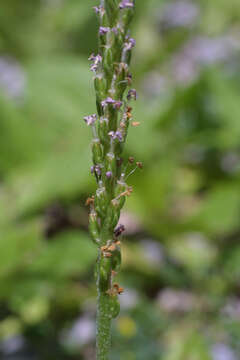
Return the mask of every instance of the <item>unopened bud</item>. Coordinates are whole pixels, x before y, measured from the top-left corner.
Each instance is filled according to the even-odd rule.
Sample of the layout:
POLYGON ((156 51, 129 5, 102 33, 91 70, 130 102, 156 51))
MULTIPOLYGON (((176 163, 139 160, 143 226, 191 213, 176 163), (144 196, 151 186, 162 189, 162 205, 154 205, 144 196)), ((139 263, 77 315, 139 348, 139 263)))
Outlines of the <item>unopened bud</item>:
POLYGON ((94 139, 92 143, 92 147, 93 159, 94 164, 96 165, 102 162, 103 153, 103 149, 101 144, 100 139, 94 139))
POLYGON ((111 171, 107 171, 106 173, 106 177, 107 179, 111 179, 113 175, 111 171))

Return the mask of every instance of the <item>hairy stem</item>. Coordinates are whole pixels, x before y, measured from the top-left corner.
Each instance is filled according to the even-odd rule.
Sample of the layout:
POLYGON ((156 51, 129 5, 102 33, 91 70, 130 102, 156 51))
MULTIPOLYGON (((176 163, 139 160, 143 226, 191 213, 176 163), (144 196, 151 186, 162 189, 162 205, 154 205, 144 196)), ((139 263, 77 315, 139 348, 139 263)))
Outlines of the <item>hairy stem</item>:
POLYGON ((109 301, 108 296, 98 289, 98 294, 97 317, 97 331, 96 335, 97 353, 97 359, 100 360, 104 360, 108 359, 108 356, 111 343, 111 316, 110 318, 108 313, 109 305, 109 301))

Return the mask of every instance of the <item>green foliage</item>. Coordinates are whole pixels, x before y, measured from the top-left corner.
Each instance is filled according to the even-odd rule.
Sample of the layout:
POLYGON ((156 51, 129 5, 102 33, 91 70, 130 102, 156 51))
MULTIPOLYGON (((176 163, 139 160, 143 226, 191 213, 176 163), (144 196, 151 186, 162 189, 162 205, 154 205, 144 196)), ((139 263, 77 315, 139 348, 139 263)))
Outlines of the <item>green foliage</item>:
MULTIPOLYGON (((123 240, 122 272, 119 281, 126 289, 120 300, 123 304, 120 316, 114 321, 113 360, 208 360, 213 358, 212 353, 217 345, 224 345, 239 358, 239 259, 240 175, 239 124, 239 47, 236 33, 239 21, 240 7, 238 0, 227 1, 223 0, 193 2, 199 10, 192 26, 172 26, 162 20, 166 6, 173 1, 137 0, 137 12, 132 31, 138 43, 132 60, 135 79, 133 86, 138 89, 139 99, 133 111, 134 118, 142 124, 138 127, 129 127, 129 140, 124 153, 144 163, 143 172, 137 171, 127 180, 135 189, 126 206, 128 232, 123 240), (183 58, 185 67, 180 67, 180 81, 176 66, 183 58), (218 41, 209 43, 194 42, 198 39, 218 41), (197 53, 197 61, 192 52, 192 42, 197 53)), ((87 343, 78 338, 78 348, 67 346, 63 340, 78 318, 92 320, 94 316, 95 282, 92 274, 97 252, 87 233, 87 210, 84 204, 88 194, 94 191, 94 182, 90 174, 90 134, 82 120, 84 115, 95 112, 94 91, 88 64, 86 60, 96 47, 96 34, 97 24, 89 1, 45 1, 13 0, 3 2, 0 14, 0 74, 8 72, 2 69, 2 60, 13 59, 18 63, 25 78, 24 89, 17 98, 9 97, 0 75, 0 357, 6 360, 5 343, 19 335, 23 336, 30 351, 22 355, 26 358, 33 352, 41 360, 56 359, 65 360, 90 359, 94 333, 87 343)))

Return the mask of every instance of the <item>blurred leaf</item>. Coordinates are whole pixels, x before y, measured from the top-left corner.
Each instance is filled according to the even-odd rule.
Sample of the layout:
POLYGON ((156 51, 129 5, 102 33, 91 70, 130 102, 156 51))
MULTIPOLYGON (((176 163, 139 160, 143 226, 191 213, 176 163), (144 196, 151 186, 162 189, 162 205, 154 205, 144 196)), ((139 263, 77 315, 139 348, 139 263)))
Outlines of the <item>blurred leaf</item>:
POLYGON ((5 229, 0 232, 0 252, 1 256, 0 267, 0 279, 2 279, 7 275, 19 270, 27 265, 31 260, 35 253, 39 247, 40 243, 40 227, 38 222, 33 222, 25 225, 23 224, 15 224, 11 228, 5 229))
POLYGON ((204 200, 199 214, 196 219, 209 233, 218 234, 225 234, 229 232, 234 231, 237 227, 239 223, 240 205, 240 195, 239 186, 236 184, 226 184, 222 183, 217 186, 206 196, 204 200))
POLYGON ((52 276, 63 277, 76 276, 86 271, 89 265, 93 264, 96 257, 96 248, 88 237, 83 233, 75 231, 76 232, 67 232, 58 236, 49 244, 44 245, 34 262, 29 268, 32 272, 44 274, 50 277, 52 276))

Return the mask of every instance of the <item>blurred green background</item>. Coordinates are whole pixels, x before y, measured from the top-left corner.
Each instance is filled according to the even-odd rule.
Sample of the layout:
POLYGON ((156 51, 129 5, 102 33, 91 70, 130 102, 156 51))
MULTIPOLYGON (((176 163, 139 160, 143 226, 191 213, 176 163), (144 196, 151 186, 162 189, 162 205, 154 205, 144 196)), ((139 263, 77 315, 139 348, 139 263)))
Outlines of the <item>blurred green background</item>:
MULTIPOLYGON (((144 171, 135 173, 128 181, 134 187, 134 193, 128 201, 121 221, 127 228, 123 241, 123 267, 117 281, 126 288, 121 298, 122 309, 120 315, 114 322, 112 360, 238 360, 240 356, 240 98, 240 0, 136 0, 137 9, 132 31, 137 43, 133 59, 134 86, 138 91, 139 97, 134 110, 135 120, 142 122, 140 127, 131 129, 126 154, 144 162, 144 171)), ((84 204, 88 194, 94 193, 95 185, 89 170, 91 162, 89 130, 82 120, 83 116, 95 112, 94 92, 87 58, 97 47, 97 21, 92 7, 96 2, 81 0, 10 0, 1 2, 0 11, 0 356, 2 360, 89 360, 94 358, 94 328, 96 293, 93 273, 97 250, 89 238, 87 230, 87 210, 84 204)))

